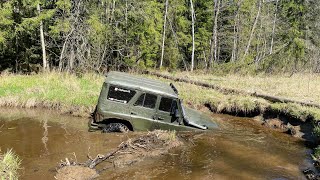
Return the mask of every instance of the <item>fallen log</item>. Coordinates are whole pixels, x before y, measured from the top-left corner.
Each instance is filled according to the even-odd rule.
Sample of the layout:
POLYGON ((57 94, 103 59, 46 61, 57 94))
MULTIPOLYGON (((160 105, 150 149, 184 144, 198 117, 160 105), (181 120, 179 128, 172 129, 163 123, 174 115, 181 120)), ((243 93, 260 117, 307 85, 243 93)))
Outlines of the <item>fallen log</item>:
POLYGON ((311 102, 299 101, 286 98, 282 97, 274 96, 260 93, 247 91, 234 89, 230 88, 225 88, 217 85, 211 84, 205 82, 192 80, 191 79, 176 77, 155 72, 149 71, 145 71, 142 73, 152 75, 163 78, 171 80, 178 82, 183 82, 193 84, 199 86, 208 88, 216 90, 225 94, 239 94, 262 98, 274 103, 278 102, 283 103, 294 103, 299 104, 304 106, 320 108, 320 104, 313 103, 311 102))

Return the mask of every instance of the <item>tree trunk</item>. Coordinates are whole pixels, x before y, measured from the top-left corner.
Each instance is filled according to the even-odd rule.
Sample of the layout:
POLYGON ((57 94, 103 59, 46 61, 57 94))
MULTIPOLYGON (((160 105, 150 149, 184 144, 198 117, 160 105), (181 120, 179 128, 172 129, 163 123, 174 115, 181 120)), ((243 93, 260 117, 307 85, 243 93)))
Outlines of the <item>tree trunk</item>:
POLYGON ((212 67, 213 59, 216 63, 217 61, 217 35, 218 17, 220 10, 220 0, 214 0, 214 20, 212 34, 212 39, 210 45, 210 53, 209 64, 209 68, 211 68, 212 67))
POLYGON ((74 31, 73 27, 72 29, 66 37, 61 51, 59 59, 59 71, 61 72, 63 68, 62 65, 63 67, 63 59, 64 55, 67 45, 69 38, 72 34, 74 31))
MULTIPOLYGON (((42 50, 43 67, 43 71, 45 71, 49 69, 49 65, 47 61, 46 54, 45 43, 43 29, 43 23, 44 22, 40 21, 40 38, 42 50)), ((40 4, 37 4, 37 10, 40 16, 41 9, 40 8, 40 4)))
POLYGON ((216 10, 214 22, 213 41, 214 39, 214 60, 216 63, 218 58, 217 53, 218 44, 217 46, 218 43, 217 41, 218 31, 218 18, 220 10, 220 0, 218 0, 216 8, 216 10))
POLYGON ((239 24, 240 18, 240 13, 239 15, 240 8, 242 1, 243 0, 239 1, 237 7, 237 11, 235 15, 234 21, 234 25, 233 30, 234 30, 233 45, 232 53, 231 62, 235 62, 237 60, 238 56, 238 51, 239 35, 239 28, 240 22, 239 24))
POLYGON ((192 21, 192 49, 191 64, 190 71, 192 72, 194 68, 194 58, 195 44, 194 29, 195 18, 193 4, 192 0, 190 0, 191 11, 192 21))
POLYGON ((272 36, 270 46, 270 50, 269 54, 272 54, 273 51, 274 37, 275 30, 277 17, 278 2, 280 0, 276 0, 276 4, 274 16, 273 25, 272 32, 272 36))
POLYGON ((160 66, 159 68, 161 69, 162 68, 164 53, 164 48, 165 38, 166 26, 167 14, 168 4, 168 0, 166 0, 165 4, 165 8, 164 21, 163 30, 162 45, 161 55, 160 66))
POLYGON ((253 25, 251 31, 247 46, 245 50, 244 56, 243 59, 245 59, 248 53, 249 49, 251 45, 251 41, 252 41, 255 29, 260 15, 262 3, 262 0, 259 1, 258 11, 253 25))
MULTIPOLYGON (((179 50, 180 50, 177 36, 174 30, 171 22, 169 18, 168 17, 168 22, 173 35, 174 40, 176 48, 179 50)), ((181 58, 182 61, 184 65, 185 70, 188 71, 188 68, 186 63, 184 59, 185 58, 181 58)))

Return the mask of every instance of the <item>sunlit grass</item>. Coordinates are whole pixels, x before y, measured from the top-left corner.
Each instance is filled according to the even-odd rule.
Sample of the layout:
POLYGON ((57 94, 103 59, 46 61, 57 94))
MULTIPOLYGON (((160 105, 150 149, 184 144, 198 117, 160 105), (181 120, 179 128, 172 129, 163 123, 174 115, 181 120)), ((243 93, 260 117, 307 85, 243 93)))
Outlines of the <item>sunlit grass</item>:
MULTIPOLYGON (((294 74, 291 76, 287 74, 277 75, 269 75, 263 74, 254 76, 246 75, 246 76, 234 74, 230 74, 223 76, 219 76, 211 74, 206 74, 202 72, 188 73, 190 72, 176 72, 170 74, 176 77, 181 77, 199 81, 207 82, 208 83, 221 86, 225 88, 229 88, 272 95, 277 96, 289 98, 295 100, 318 103, 320 104, 320 74, 294 74)), ((162 72, 165 74, 169 74, 170 73, 162 72)))
POLYGON ((18 176, 18 171, 20 167, 21 161, 17 155, 11 150, 8 150, 5 154, 1 155, 0 153, 0 176, 1 180, 14 180, 18 179, 19 175, 18 176))
POLYGON ((69 106, 77 107, 77 109, 87 109, 89 112, 97 102, 101 87, 105 77, 95 74, 85 74, 80 77, 78 77, 72 74, 64 73, 51 72, 49 73, 31 75, 25 75, 5 74, 0 76, 0 105, 30 107, 44 106, 50 108, 50 106, 53 108, 57 107, 65 111, 69 111, 69 106))

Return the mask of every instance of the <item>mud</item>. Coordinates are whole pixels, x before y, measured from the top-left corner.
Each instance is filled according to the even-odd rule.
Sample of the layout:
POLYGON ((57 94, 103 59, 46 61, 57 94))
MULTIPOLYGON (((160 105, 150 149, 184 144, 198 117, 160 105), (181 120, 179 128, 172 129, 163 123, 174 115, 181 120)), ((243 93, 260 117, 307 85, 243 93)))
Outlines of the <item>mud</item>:
MULTIPOLYGON (((311 161, 309 157, 310 150, 306 149, 302 140, 293 138, 289 135, 266 128, 250 118, 241 118, 225 115, 213 114, 213 118, 220 123, 221 130, 198 134, 194 133, 177 133, 184 143, 177 148, 173 148, 164 153, 157 153, 153 156, 141 158, 140 154, 120 153, 107 161, 101 163, 95 167, 98 172, 106 167, 99 175, 98 179, 236 179, 305 179, 302 171, 306 167, 311 166, 311 161)), ((121 142, 126 142, 148 134, 144 132, 132 132, 124 134, 115 133, 111 134, 89 133, 87 125, 88 119, 76 118, 62 115, 49 111, 42 110, 0 109, 0 146, 3 151, 11 147, 22 159, 22 168, 19 173, 23 179, 53 179, 57 172, 56 168, 60 160, 64 161, 67 157, 69 161, 79 163, 88 161, 88 155, 94 158, 98 154, 111 152, 117 148, 121 142)), ((152 154, 147 151, 141 151, 147 155, 152 154)), ((140 145, 142 142, 137 141, 140 145)))
POLYGON ((315 146, 320 142, 320 138, 316 136, 313 132, 314 127, 311 121, 310 120, 302 121, 298 119, 293 118, 286 115, 281 114, 277 114, 270 112, 266 112, 265 114, 258 116, 254 118, 259 121, 265 127, 270 128, 274 130, 292 135, 293 137, 302 139, 306 141, 309 145, 310 146, 315 146))
POLYGON ((80 180, 85 179, 93 179, 99 176, 97 172, 101 173, 105 170, 111 168, 122 168, 126 166, 129 166, 142 161, 146 158, 154 157, 162 155, 167 153, 170 149, 183 145, 182 141, 177 137, 175 131, 172 132, 159 130, 155 130, 145 135, 143 135, 134 139, 130 139, 120 144, 117 149, 105 155, 98 154, 94 159, 90 158, 89 160, 83 163, 71 162, 66 158, 66 161, 61 163, 58 168, 57 173, 55 177, 57 179, 76 179, 80 180), (108 160, 113 165, 106 166, 99 170, 95 168, 98 164, 108 160))
POLYGON ((87 167, 77 166, 66 166, 58 170, 57 174, 55 175, 55 179, 60 180, 88 180, 96 178, 99 176, 95 170, 87 167))
POLYGON ((168 153, 170 149, 181 146, 183 144, 181 140, 176 136, 175 132, 171 132, 156 130, 149 133, 133 140, 130 140, 126 142, 129 145, 124 150, 120 151, 118 156, 113 160, 113 167, 124 167, 130 165, 134 163, 143 161, 145 158, 149 158, 158 156, 163 155, 168 153))

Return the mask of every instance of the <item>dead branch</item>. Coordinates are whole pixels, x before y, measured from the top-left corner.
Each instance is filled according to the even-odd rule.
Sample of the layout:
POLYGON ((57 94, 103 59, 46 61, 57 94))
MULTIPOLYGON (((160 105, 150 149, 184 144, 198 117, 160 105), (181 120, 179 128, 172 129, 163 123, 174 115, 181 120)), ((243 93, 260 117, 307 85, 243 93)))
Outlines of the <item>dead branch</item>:
POLYGON ((122 149, 128 145, 125 143, 122 144, 115 150, 105 155, 99 156, 98 154, 97 156, 94 160, 90 162, 90 163, 87 167, 91 168, 92 169, 96 166, 102 162, 106 160, 117 153, 118 152, 122 149))

